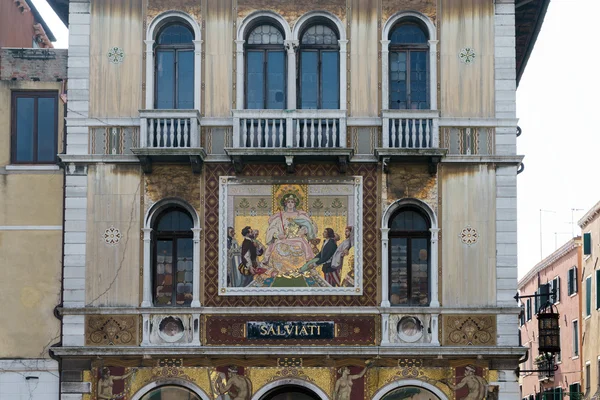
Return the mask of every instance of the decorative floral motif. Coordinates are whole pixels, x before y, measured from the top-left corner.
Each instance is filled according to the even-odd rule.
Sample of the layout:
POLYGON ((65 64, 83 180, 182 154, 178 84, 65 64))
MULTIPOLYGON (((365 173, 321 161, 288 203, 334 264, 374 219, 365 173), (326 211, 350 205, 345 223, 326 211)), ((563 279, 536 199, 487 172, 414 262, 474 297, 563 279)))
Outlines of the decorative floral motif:
POLYGON ((476 229, 471 227, 470 225, 467 225, 461 232, 460 236, 463 243, 469 246, 478 242, 478 233, 476 229))
POLYGON ((86 319, 86 345, 137 345, 138 339, 138 320, 136 316, 88 316, 86 319))
POLYGON ((460 61, 466 64, 470 64, 473 63, 476 56, 475 52, 473 48, 467 47, 468 48, 463 48, 459 53, 459 57, 460 61))
POLYGON ((104 240, 107 245, 111 245, 113 246, 118 244, 119 243, 122 236, 120 230, 112 226, 105 230, 104 236, 104 240))
POLYGON ((443 328, 444 326, 443 345, 449 345, 488 346, 495 346, 496 328, 495 316, 480 315, 482 316, 445 316, 443 328))
POLYGON ((123 50, 119 47, 112 47, 107 54, 109 61, 113 64, 120 64, 124 61, 124 57, 125 55, 123 50))

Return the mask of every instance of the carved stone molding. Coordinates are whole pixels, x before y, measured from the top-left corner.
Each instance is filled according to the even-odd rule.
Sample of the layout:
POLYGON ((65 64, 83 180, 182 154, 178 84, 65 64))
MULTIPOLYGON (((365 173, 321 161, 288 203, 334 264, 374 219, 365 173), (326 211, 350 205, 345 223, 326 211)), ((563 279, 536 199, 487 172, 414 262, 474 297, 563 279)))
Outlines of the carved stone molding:
POLYGON ((496 337, 497 327, 495 315, 487 315, 457 316, 447 315, 443 317, 443 333, 442 344, 450 346, 464 345, 483 346, 492 346, 496 345, 496 337))
POLYGON ((134 315, 118 316, 90 315, 85 318, 85 344, 88 346, 135 346, 139 345, 139 317, 134 315))

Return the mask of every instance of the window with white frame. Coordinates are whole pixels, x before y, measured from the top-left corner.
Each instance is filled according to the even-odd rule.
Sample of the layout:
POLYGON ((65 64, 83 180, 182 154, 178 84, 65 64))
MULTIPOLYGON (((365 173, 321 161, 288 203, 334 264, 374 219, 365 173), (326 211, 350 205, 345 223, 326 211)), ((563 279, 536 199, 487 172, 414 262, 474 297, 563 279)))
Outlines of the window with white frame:
POLYGON ((549 298, 549 299, 552 304, 557 303, 560 301, 560 277, 556 276, 553 280, 549 282, 550 284, 550 294, 555 293, 555 297, 554 298, 551 294, 549 298))
POLYGON ((579 329, 578 320, 573 320, 572 323, 572 337, 573 337, 572 341, 573 353, 573 357, 578 357, 579 355, 579 329))
POLYGON ((591 307, 592 285, 592 279, 591 275, 586 278, 585 283, 585 313, 586 317, 591 315, 591 307))
POLYGON ((577 293, 578 289, 577 282, 577 268, 578 267, 574 266, 568 271, 567 278, 567 283, 568 295, 570 296, 577 293))

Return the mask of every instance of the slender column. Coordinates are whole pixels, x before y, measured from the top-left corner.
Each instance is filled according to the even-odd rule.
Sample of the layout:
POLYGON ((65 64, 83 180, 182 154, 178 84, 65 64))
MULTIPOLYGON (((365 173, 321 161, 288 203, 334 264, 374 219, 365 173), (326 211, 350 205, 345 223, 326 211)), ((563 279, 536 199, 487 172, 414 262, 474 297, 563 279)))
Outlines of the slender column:
POLYGON ((340 51, 339 50, 340 62, 340 109, 345 111, 347 108, 347 46, 348 40, 338 40, 340 51))
POLYGON ((193 40, 195 48, 194 53, 194 108, 201 112, 201 94, 202 72, 201 56, 202 50, 202 45, 203 41, 198 39, 199 40, 193 40))
POLYGON ((236 46, 236 109, 240 110, 245 109, 244 96, 245 83, 244 60, 244 40, 235 40, 236 46))
POLYGON ((431 253, 430 257, 431 261, 430 276, 430 288, 431 296, 430 307, 439 307, 440 305, 438 298, 438 243, 439 243, 438 239, 439 229, 437 228, 430 228, 431 236, 431 253))
POLYGON ((296 64, 296 49, 298 48, 299 40, 285 40, 284 42, 287 52, 287 109, 291 110, 295 110, 297 106, 296 83, 296 75, 297 71, 296 64))
POLYGON ((142 330, 142 341, 141 346, 149 346, 150 344, 149 338, 150 334, 150 315, 148 314, 142 314, 143 319, 142 330))
MULTIPOLYGON (((389 110, 389 46, 390 40, 381 40, 381 52, 382 72, 381 99, 381 106, 382 110, 389 110)), ((386 125, 384 123, 384 130, 386 129, 386 125)))
POLYGON ((152 307, 151 278, 152 273, 151 262, 151 238, 152 228, 143 228, 144 237, 143 235, 144 249, 143 276, 143 299, 141 307, 152 307))
POLYGON ((438 40, 429 40, 429 44, 430 74, 430 110, 437 110, 437 79, 438 81, 437 72, 437 50, 438 40))
POLYGON ((381 228, 382 236, 382 298, 381 307, 390 307, 389 296, 389 250, 388 252, 389 239, 388 238, 389 228, 381 228))
POLYGON ((381 314, 381 321, 382 325, 381 330, 381 345, 383 346, 388 345, 390 344, 389 337, 389 314, 385 313, 386 314, 381 314))
POLYGON ((154 59, 153 46, 155 42, 154 40, 145 40, 144 42, 146 46, 145 53, 146 51, 146 87, 145 106, 144 104, 145 109, 154 109, 154 83, 155 79, 154 72, 154 59))
POLYGON ((200 339, 200 314, 193 314, 192 317, 192 321, 193 327, 192 325, 193 333, 192 344, 197 346, 201 346, 200 339))
POLYGON ((200 236, 201 228, 193 228, 193 283, 193 298, 191 303, 191 307, 200 307, 200 296, 199 292, 200 284, 200 236))
POLYGON ((436 346, 440 345, 438 332, 439 314, 432 314, 431 317, 431 344, 436 346))

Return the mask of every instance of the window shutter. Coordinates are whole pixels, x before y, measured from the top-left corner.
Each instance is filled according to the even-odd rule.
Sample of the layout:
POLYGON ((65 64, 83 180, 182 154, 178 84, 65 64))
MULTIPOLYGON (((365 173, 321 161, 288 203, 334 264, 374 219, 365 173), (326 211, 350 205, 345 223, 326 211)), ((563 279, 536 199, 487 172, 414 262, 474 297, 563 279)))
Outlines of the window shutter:
POLYGON ((555 301, 558 302, 560 301, 560 277, 556 277, 554 280, 555 284, 554 288, 556 289, 556 296, 555 301))
POLYGON ((584 233, 583 236, 583 254, 586 255, 591 255, 591 233, 584 233))
POLYGON ((573 295, 572 288, 572 269, 570 269, 567 274, 567 285, 568 293, 569 297, 572 293, 573 295))
POLYGON ((540 294, 539 293, 539 288, 538 288, 535 293, 536 297, 534 297, 534 314, 537 314, 539 310, 540 297, 536 295, 540 294))
POLYGON ((541 285, 538 290, 538 291, 541 295, 539 298, 539 303, 537 308, 536 306, 536 313, 539 313, 540 309, 545 308, 548 303, 550 299, 549 292, 550 294, 550 289, 551 283, 548 283, 541 285))
POLYGON ((591 314, 591 277, 586 278, 586 294, 585 298, 586 304, 586 316, 590 316, 591 314))
MULTIPOLYGON (((596 309, 600 309, 600 270, 597 270, 596 273, 596 309)), ((599 371, 599 377, 600 375, 600 369, 599 371)), ((600 380, 599 383, 600 385, 600 380)))
POLYGON ((577 293, 578 289, 578 284, 577 275, 578 277, 577 271, 577 267, 573 267, 573 279, 572 277, 573 283, 573 293, 577 293))

